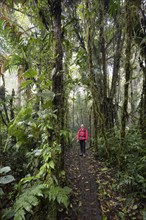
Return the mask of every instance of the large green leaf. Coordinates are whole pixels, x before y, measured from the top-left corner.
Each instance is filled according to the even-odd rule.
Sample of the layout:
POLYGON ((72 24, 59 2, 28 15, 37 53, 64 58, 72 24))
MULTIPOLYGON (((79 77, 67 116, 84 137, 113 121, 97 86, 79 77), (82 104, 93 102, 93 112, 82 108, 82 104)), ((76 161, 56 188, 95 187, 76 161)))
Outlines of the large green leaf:
POLYGON ((33 69, 30 69, 28 70, 23 74, 24 78, 32 78, 36 76, 37 75, 37 71, 33 69))
POLYGON ((7 175, 3 177, 0 177, 0 184, 3 184, 4 185, 12 182, 16 179, 11 175, 7 175))
POLYGON ((59 186, 52 186, 49 191, 49 199, 53 201, 58 200, 56 201, 60 204, 62 204, 67 208, 69 204, 69 195, 72 190, 71 188, 67 187, 62 188, 59 186))
POLYGON ((33 82, 32 80, 28 80, 21 83, 21 89, 24 89, 33 82))
POLYGON ((11 172, 11 168, 8 166, 4 167, 0 169, 0 174, 5 173, 5 174, 9 172, 10 170, 11 172))

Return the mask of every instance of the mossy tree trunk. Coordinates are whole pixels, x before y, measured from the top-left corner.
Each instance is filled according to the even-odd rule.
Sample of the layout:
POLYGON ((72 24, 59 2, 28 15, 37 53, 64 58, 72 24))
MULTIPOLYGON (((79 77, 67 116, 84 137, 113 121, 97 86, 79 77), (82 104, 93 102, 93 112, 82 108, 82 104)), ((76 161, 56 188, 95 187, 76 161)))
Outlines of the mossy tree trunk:
MULTIPOLYGON (((64 128, 64 91, 63 72, 63 67, 62 62, 63 56, 62 43, 62 39, 61 20, 61 10, 62 12, 61 5, 61 0, 54 0, 53 3, 51 1, 52 12, 53 22, 54 42, 54 51, 55 64, 54 66, 55 70, 52 79, 52 90, 54 93, 53 106, 54 110, 57 110, 56 114, 57 116, 57 131, 59 131, 64 128)), ((57 138, 60 143, 61 143, 60 137, 57 134, 57 138)))
POLYGON ((140 52, 141 58, 139 58, 140 66, 143 72, 143 84, 141 96, 140 105, 140 118, 139 122, 140 122, 141 133, 143 138, 146 139, 146 45, 145 41, 146 25, 145 10, 144 5, 141 0, 131 0, 132 21, 131 26, 131 27, 133 30, 132 35, 133 33, 135 43, 137 44, 140 50, 140 52))
MULTIPOLYGON (((107 156, 108 156, 108 145, 106 136, 105 121, 104 115, 101 112, 100 106, 101 104, 101 99, 99 94, 100 92, 98 91, 100 91, 97 85, 93 68, 93 28, 93 24, 91 21, 91 16, 90 18, 91 10, 91 6, 89 2, 87 0, 86 2, 86 9, 88 12, 89 18, 88 16, 87 27, 87 48, 88 62, 88 66, 90 81, 90 87, 93 100, 93 104, 94 124, 94 145, 97 151, 98 149, 98 136, 100 132, 104 139, 107 156), (99 129, 100 126, 100 131, 99 129)), ((105 62, 105 53, 103 56, 104 64, 105 62)), ((104 71, 106 71, 105 68, 104 66, 104 71)))
POLYGON ((130 0, 128 0, 125 2, 126 6, 126 14, 125 18, 126 26, 126 41, 125 58, 125 77, 124 94, 124 98, 122 110, 121 121, 121 146, 125 145, 124 144, 125 132, 126 125, 126 122, 128 118, 127 107, 128 109, 128 103, 129 89, 129 85, 131 74, 131 64, 130 62, 131 58, 131 54, 132 36, 132 29, 131 11, 131 5, 129 1, 130 0))

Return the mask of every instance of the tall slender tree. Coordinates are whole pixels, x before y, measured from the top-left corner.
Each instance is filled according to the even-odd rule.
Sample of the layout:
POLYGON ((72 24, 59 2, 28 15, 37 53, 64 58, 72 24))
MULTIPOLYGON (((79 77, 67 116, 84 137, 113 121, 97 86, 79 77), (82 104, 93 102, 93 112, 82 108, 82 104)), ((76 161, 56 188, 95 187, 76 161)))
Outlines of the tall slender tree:
MULTIPOLYGON (((54 110, 57 110, 56 115, 57 113, 57 126, 56 128, 58 131, 64 128, 64 84, 63 79, 64 81, 63 74, 63 68, 62 61, 63 57, 62 40, 61 18, 61 14, 62 10, 61 5, 61 0, 55 0, 53 1, 48 1, 49 5, 51 9, 53 19, 53 23, 54 43, 54 54, 55 62, 54 67, 55 69, 53 73, 52 82, 52 91, 53 91, 55 96, 54 97, 53 102, 54 110)), ((61 139, 59 138, 61 137, 57 136, 58 139, 61 139)))
POLYGON ((131 4, 128 0, 126 1, 125 2, 125 18, 126 28, 125 26, 126 34, 126 39, 125 60, 125 77, 124 94, 124 98, 122 111, 121 122, 121 144, 123 147, 124 142, 123 142, 125 137, 125 133, 126 123, 128 119, 128 115, 127 110, 128 105, 129 87, 130 80, 131 74, 131 62, 130 64, 131 56, 132 38, 132 28, 131 23, 132 25, 131 8, 131 4))

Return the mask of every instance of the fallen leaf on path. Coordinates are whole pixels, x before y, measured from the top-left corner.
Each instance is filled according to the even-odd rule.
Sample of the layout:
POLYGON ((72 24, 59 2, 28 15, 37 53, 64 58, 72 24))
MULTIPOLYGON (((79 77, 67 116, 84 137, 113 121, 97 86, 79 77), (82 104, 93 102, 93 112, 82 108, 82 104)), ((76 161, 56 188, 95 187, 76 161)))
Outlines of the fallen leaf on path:
POLYGON ((82 206, 82 202, 80 200, 78 206, 81 207, 82 206))
POLYGON ((85 191, 89 191, 91 189, 85 189, 85 191))

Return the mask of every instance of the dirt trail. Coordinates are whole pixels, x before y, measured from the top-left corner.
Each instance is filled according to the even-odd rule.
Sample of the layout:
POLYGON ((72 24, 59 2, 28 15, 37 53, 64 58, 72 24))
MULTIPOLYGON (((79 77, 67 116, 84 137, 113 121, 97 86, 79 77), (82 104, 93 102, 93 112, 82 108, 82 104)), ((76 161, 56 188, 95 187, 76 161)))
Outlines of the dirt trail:
POLYGON ((68 184, 73 190, 71 197, 71 204, 68 213, 62 218, 60 219, 68 220, 66 219, 75 220, 100 220, 102 219, 100 209, 100 207, 97 196, 97 192, 98 188, 96 182, 96 168, 97 164, 94 158, 90 149, 87 150, 87 152, 86 157, 79 156, 79 152, 78 151, 79 147, 78 146, 70 148, 66 151, 65 160, 65 169, 67 177, 68 184))

